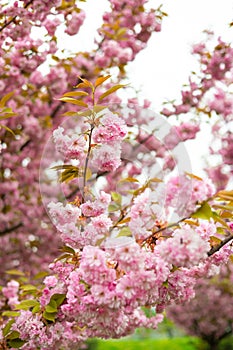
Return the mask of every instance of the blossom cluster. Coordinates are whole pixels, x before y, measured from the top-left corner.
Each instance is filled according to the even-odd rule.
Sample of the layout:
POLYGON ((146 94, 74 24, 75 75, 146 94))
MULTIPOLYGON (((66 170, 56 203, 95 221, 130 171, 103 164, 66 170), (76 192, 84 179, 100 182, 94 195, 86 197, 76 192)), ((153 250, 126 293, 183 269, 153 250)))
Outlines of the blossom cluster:
MULTIPOLYGON (((190 140, 199 129, 199 125, 200 115, 211 117, 212 116, 218 117, 216 122, 211 124, 213 139, 209 148, 209 153, 216 166, 209 166, 210 161, 208 156, 207 162, 206 171, 219 190, 225 188, 228 182, 230 182, 232 172, 231 168, 232 164, 232 149, 230 145, 232 136, 232 116, 233 112, 232 105, 232 94, 231 90, 232 82, 232 66, 233 49, 231 44, 218 37, 218 39, 213 48, 213 42, 214 34, 211 32, 206 32, 207 36, 207 40, 193 46, 193 54, 197 55, 200 66, 198 74, 193 74, 189 79, 189 81, 181 93, 181 102, 171 103, 171 106, 167 106, 161 111, 165 116, 169 117, 173 115, 185 115, 185 123, 188 127, 184 131, 186 135, 190 134, 190 140), (192 123, 187 120, 192 117, 192 123), (198 118, 193 118, 194 114, 198 118), (193 128, 190 127, 193 123, 193 128)), ((169 147, 176 146, 178 138, 169 134, 167 137, 169 147)), ((181 124, 177 133, 182 137, 183 134, 181 124)))

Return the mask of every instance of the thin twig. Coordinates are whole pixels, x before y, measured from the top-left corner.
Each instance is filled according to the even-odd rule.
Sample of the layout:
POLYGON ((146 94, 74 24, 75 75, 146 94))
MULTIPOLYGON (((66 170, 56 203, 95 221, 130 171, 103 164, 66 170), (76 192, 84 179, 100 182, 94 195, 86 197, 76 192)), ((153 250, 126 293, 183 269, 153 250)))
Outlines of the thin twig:
MULTIPOLYGON (((17 19, 18 15, 15 15, 12 19, 7 22, 0 28, 0 32, 4 31, 3 30, 17 19)), ((32 4, 34 0, 30 0, 24 7, 24 9, 25 9, 32 4)))
POLYGON ((159 233, 168 229, 179 225, 179 223, 180 223, 188 219, 190 217, 186 217, 181 219, 175 223, 173 223, 161 228, 154 232, 149 236, 143 240, 142 245, 143 245, 149 240, 154 237, 157 233, 159 233))
POLYGON ((23 223, 18 223, 17 225, 13 226, 2 231, 0 231, 0 236, 3 236, 14 231, 23 226, 23 223))
POLYGON ((84 171, 83 180, 84 178, 83 183, 83 188, 82 199, 82 203, 84 203, 85 199, 85 190, 87 179, 86 180, 87 174, 88 164, 90 156, 91 150, 92 134, 94 127, 94 125, 91 125, 90 134, 89 133, 88 148, 87 155, 85 161, 84 171))

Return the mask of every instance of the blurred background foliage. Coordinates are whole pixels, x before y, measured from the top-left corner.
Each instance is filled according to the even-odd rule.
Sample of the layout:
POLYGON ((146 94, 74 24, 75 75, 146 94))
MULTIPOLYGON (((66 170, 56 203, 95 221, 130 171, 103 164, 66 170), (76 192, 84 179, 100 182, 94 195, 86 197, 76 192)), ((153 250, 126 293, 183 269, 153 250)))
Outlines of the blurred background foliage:
MULTIPOLYGON (((196 337, 192 337, 185 335, 184 331, 176 326, 174 323, 167 318, 166 317, 162 323, 159 326, 157 330, 142 329, 138 329, 132 336, 124 338, 117 340, 101 340, 93 339, 89 341, 87 345, 89 350, 151 350, 155 349, 160 350, 212 350, 206 342, 196 337)), ((229 336, 223 339, 218 345, 218 350, 233 350, 233 336, 229 336)))

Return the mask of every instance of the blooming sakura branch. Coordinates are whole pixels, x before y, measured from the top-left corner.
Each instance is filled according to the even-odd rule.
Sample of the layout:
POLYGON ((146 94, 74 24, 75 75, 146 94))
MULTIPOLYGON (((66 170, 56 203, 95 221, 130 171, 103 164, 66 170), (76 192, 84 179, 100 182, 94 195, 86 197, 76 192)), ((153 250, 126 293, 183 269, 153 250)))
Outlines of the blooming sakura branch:
MULTIPOLYGON (((0 345, 2 349, 44 350, 75 349, 83 347, 86 340, 93 337, 106 338, 118 338, 131 334, 139 327, 156 328, 163 318, 163 310, 172 303, 182 303, 194 297, 197 280, 201 277, 215 275, 232 255, 233 223, 232 209, 233 192, 225 187, 217 186, 210 180, 192 174, 184 142, 195 138, 201 127, 194 121, 181 122, 175 126, 149 109, 151 103, 146 100, 140 105, 136 98, 128 98, 124 104, 117 91, 130 88, 125 83, 125 67, 145 46, 152 33, 160 30, 161 21, 166 14, 160 9, 147 9, 146 1, 110 1, 111 11, 104 14, 102 27, 98 30, 100 39, 96 41, 97 48, 90 52, 83 52, 62 59, 57 56, 56 28, 63 21, 67 35, 76 35, 86 16, 74 1, 37 2, 33 1, 15 1, 12 6, 5 5, 0 17, 1 27, 3 85, 0 105, 2 109, 1 128, 2 154, 0 196, 1 213, 0 236, 3 249, 0 268, 3 273, 0 303, 0 345), (46 29, 45 38, 35 41, 32 37, 32 29, 35 25, 46 29), (53 61, 47 74, 41 74, 41 64, 46 62, 48 55, 53 61), (115 69, 114 82, 110 79, 112 67, 115 69)), ((231 160, 229 153, 231 136, 229 130, 222 140, 221 155, 229 167, 231 160)), ((175 111, 165 111, 164 115, 184 113, 187 109, 174 107, 175 111)), ((187 93, 183 93, 184 104, 188 104, 187 93)), ((225 71, 213 77, 221 79, 225 71)), ((230 115, 227 111, 226 121, 226 126, 230 115)), ((230 171, 225 177, 230 180, 230 171)))
POLYGON ((233 251, 227 243, 213 255, 209 254, 218 237, 217 228, 227 229, 227 234, 232 230, 211 206, 222 193, 215 195, 215 190, 212 184, 190 174, 170 178, 167 183, 168 193, 161 205, 157 192, 161 180, 157 178, 148 179, 145 183, 141 183, 140 176, 128 177, 119 179, 113 175, 122 164, 122 150, 124 143, 133 142, 128 137, 132 126, 128 126, 123 116, 98 103, 122 86, 112 87, 100 95, 96 92, 110 76, 98 78, 94 84, 81 78, 82 82, 76 86, 77 92, 67 93, 60 99, 64 102, 79 105, 83 104, 83 111, 73 112, 71 118, 78 116, 77 128, 67 134, 62 126, 53 131, 53 137, 57 151, 62 155, 65 164, 52 167, 55 171, 59 171, 59 182, 69 183, 78 178, 78 184, 74 199, 65 204, 58 202, 50 202, 48 207, 51 218, 64 245, 63 254, 50 264, 51 274, 44 279, 44 287, 39 289, 35 288, 29 299, 22 300, 21 286, 16 282, 9 282, 2 292, 13 311, 5 312, 5 316, 14 314, 15 320, 11 325, 11 333, 4 327, 6 339, 11 334, 16 334, 24 349, 41 348, 41 349, 62 347, 71 348, 91 337, 118 338, 129 334, 139 327, 156 328, 163 318, 162 310, 172 302, 183 302, 194 296, 194 288, 198 277, 215 274, 233 251), (184 215, 177 223, 168 223, 169 211, 178 206, 177 214, 184 215), (186 187, 192 188, 188 207, 182 209, 182 191, 186 191, 186 187), (122 181, 129 183, 128 190, 126 185, 122 194, 117 191, 117 184, 122 181), (92 94, 92 104, 79 100, 85 91, 87 95, 92 94), (103 180, 99 190, 93 187, 97 178, 108 178, 107 183, 103 180), (116 191, 107 191, 109 183, 116 191), (144 312, 145 307, 151 311, 150 316, 144 312), (165 208, 160 207, 165 201, 165 208))

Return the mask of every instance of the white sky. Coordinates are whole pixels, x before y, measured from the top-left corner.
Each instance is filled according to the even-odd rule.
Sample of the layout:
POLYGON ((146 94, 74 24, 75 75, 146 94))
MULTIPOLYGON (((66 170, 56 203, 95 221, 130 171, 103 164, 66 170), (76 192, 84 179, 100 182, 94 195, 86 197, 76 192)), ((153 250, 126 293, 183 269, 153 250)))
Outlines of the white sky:
MULTIPOLYGON (((140 95, 152 101, 153 108, 157 113, 161 108, 162 102, 179 98, 182 85, 188 81, 188 77, 191 71, 197 68, 195 57, 191 56, 191 47, 193 43, 199 42, 204 38, 202 31, 206 29, 212 30, 219 36, 230 41, 232 39, 233 29, 229 29, 229 24, 233 19, 233 0, 228 0, 150 0, 151 7, 157 8, 162 2, 164 11, 168 13, 168 17, 164 18, 162 26, 162 32, 154 34, 150 40, 147 48, 138 54, 136 60, 129 64, 128 73, 128 77, 131 85, 138 90, 140 90, 140 95)), ((96 34, 96 29, 101 25, 103 12, 107 10, 109 5, 107 0, 88 0, 84 3, 80 2, 80 6, 85 10, 87 16, 85 22, 74 41, 74 37, 62 39, 62 46, 74 52, 93 49, 93 38, 96 34)), ((203 149, 207 149, 205 127, 203 132, 199 134, 197 142, 202 146, 197 147, 197 143, 189 140, 188 150, 192 156, 192 162, 193 172, 199 175, 203 175, 200 169, 200 158, 203 154, 203 149)))
MULTIPOLYGON (((233 4, 232 0, 162 0, 163 8, 170 16, 164 19, 161 32, 153 36, 144 52, 141 52, 133 63, 131 64, 129 77, 133 85, 141 86, 145 96, 152 100, 157 106, 165 100, 178 97, 181 86, 186 82, 189 74, 195 67, 196 61, 190 52, 192 44, 197 42, 204 38, 202 31, 205 29, 210 29, 216 32, 217 36, 223 36, 231 41, 233 30, 228 25, 233 19, 233 4), (154 89, 150 88, 153 81, 154 89)), ((151 3, 157 3, 157 1, 151 1, 151 3)))
MULTIPOLYGON (((149 0, 152 7, 157 8, 162 2, 164 11, 168 13, 168 17, 164 18, 161 32, 154 34, 150 40, 147 48, 138 54, 136 59, 129 66, 129 79, 132 86, 141 90, 142 94, 146 98, 152 100, 154 105, 158 107, 167 99, 172 99, 179 96, 179 92, 183 83, 187 82, 188 75, 195 67, 195 60, 190 53, 192 44, 199 41, 203 38, 202 31, 206 29, 214 30, 218 36, 222 36, 230 40, 233 33, 233 29, 229 29, 228 25, 233 19, 233 0, 228 0, 149 0)), ((97 28, 101 25, 103 12, 108 9, 109 3, 105 0, 96 0, 94 5, 94 0, 87 0, 87 3, 79 3, 86 12, 86 18, 85 23, 77 37, 77 42, 74 48, 74 40, 68 38, 63 43, 64 47, 69 48, 76 51, 81 50, 90 50, 93 46, 93 38, 97 28)))

